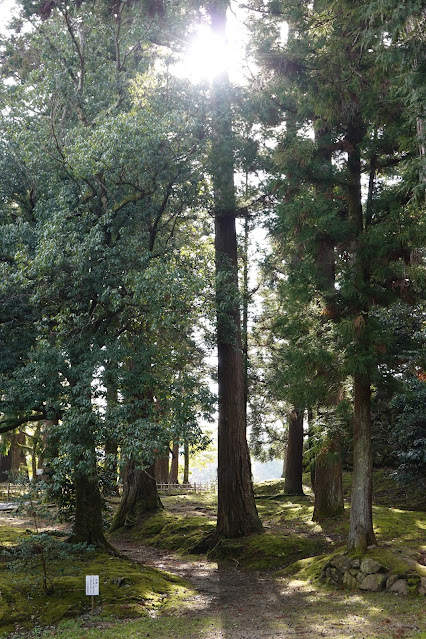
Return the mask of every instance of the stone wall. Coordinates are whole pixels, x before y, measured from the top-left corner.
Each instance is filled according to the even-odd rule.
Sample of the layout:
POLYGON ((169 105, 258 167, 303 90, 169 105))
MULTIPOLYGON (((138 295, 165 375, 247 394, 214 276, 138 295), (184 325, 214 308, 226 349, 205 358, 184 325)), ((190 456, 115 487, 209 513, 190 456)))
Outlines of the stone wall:
POLYGON ((413 571, 399 574, 391 574, 389 570, 373 558, 365 557, 361 559, 353 558, 345 554, 335 556, 323 567, 320 578, 322 582, 330 585, 342 587, 352 590, 360 589, 360 590, 377 592, 385 590, 403 595, 413 594, 426 595, 426 577, 421 577, 413 571))

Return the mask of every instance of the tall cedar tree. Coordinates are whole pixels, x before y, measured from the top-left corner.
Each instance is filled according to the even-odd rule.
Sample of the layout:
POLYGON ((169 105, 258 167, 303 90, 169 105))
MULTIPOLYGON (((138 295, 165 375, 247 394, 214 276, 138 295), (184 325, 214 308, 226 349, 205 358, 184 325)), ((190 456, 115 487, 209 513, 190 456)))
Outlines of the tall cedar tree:
MULTIPOLYGON (((395 178, 409 178, 416 147, 416 131, 410 117, 409 106, 401 100, 401 60, 379 64, 387 45, 385 29, 377 29, 366 44, 364 36, 368 26, 362 5, 345 2, 287 3, 271 6, 271 21, 264 20, 260 28, 262 43, 258 45, 258 55, 269 84, 270 105, 283 120, 292 124, 276 136, 278 144, 273 161, 275 175, 274 191, 281 202, 277 204, 277 227, 288 276, 282 287, 291 287, 293 296, 311 308, 311 317, 322 315, 322 329, 316 331, 317 344, 327 333, 335 335, 335 353, 340 354, 341 373, 350 374, 353 381, 354 462, 349 547, 363 551, 375 540, 372 522, 371 387, 388 340, 378 309, 387 307, 400 297, 410 304, 416 293, 410 261, 411 251, 419 240, 421 211, 412 198, 412 184, 396 184, 395 178), (325 291, 317 259, 324 238, 332 246, 336 268, 336 284, 325 291), (277 21, 287 20, 293 33, 286 43, 278 42, 277 21), (331 161, 324 161, 325 153, 330 154, 331 161), (322 134, 313 139, 312 130, 322 134), (298 259, 293 259, 297 247, 298 259)), ((313 382, 330 374, 332 387, 333 367, 328 371, 322 367, 317 369, 313 382)), ((294 381, 299 384, 306 371, 301 368, 294 381)), ((311 356, 308 351, 300 354, 299 362, 311 356)), ((316 343, 309 346, 315 354, 316 343)), ((300 328, 308 326, 303 319, 300 328)))
MULTIPOLYGON (((218 368, 218 502, 217 533, 229 538, 241 536, 263 530, 257 512, 252 484, 250 459, 246 436, 245 385, 241 338, 236 229, 236 207, 234 177, 234 151, 233 142, 231 93, 227 72, 222 72, 213 79, 211 107, 212 129, 212 145, 210 163, 214 196, 217 324, 218 368)), ((212 29, 225 41, 226 14, 229 0, 217 0, 208 6, 212 29)))

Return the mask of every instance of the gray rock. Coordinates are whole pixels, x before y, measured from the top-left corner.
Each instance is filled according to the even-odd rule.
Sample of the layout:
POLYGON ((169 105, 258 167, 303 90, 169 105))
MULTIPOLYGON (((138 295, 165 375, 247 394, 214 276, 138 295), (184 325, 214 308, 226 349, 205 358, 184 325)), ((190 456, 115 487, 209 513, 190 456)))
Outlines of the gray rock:
POLYGON ((362 560, 360 565, 361 571, 367 574, 372 574, 382 572, 386 569, 377 561, 371 558, 365 557, 362 560))
POLYGON ((344 574, 337 569, 333 567, 331 567, 326 570, 326 575, 333 580, 334 583, 338 584, 342 583, 343 575, 344 574))
POLYGON ((388 589, 390 592, 394 592, 403 595, 407 595, 408 593, 408 588, 406 580, 402 579, 399 579, 393 583, 388 589))
POLYGON ((353 559, 351 562, 351 567, 355 569, 359 569, 361 564, 361 563, 360 559, 353 559))
POLYGON ((356 577, 356 578, 359 584, 360 583, 365 579, 366 575, 364 572, 360 571, 358 571, 356 577))
POLYGON ((351 568, 351 560, 349 557, 342 555, 338 555, 332 559, 332 563, 337 569, 343 573, 351 568))
POLYGON ((385 574, 379 573, 372 573, 367 575, 359 585, 360 589, 368 591, 379 592, 383 590, 387 578, 385 574))
POLYGON ((351 568, 349 571, 349 572, 352 576, 356 577, 359 572, 359 570, 355 568, 351 568))
POLYGON ((417 591, 419 595, 421 595, 425 596, 426 594, 426 588, 422 586, 419 586, 417 591))
POLYGON ((358 583, 356 578, 348 571, 346 571, 343 576, 343 580, 342 582, 345 587, 351 590, 355 590, 358 589, 358 583))
POLYGON ((391 575, 387 580, 386 585, 386 589, 389 589, 397 580, 398 582, 399 577, 398 575, 391 575))

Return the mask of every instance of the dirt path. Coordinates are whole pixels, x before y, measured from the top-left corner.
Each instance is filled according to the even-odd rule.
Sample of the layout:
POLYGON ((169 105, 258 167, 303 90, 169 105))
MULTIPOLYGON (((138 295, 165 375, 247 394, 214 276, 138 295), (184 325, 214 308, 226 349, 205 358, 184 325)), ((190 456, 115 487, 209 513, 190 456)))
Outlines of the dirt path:
POLYGON ((205 624, 202 639, 279 639, 327 637, 334 639, 398 638, 415 636, 421 630, 426 631, 426 625, 420 602, 407 599, 405 607, 395 596, 382 593, 372 594, 320 591, 305 583, 275 578, 269 573, 259 572, 242 572, 236 567, 221 568, 215 563, 204 560, 185 558, 149 547, 122 542, 117 547, 132 560, 172 573, 188 580, 197 592, 188 602, 188 607, 183 608, 178 614, 204 620, 205 624))

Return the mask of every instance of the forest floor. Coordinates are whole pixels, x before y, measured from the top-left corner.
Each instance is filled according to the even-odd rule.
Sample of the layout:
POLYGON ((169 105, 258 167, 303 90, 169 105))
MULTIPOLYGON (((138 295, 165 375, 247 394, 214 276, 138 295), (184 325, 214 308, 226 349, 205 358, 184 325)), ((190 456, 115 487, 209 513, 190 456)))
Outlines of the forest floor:
MULTIPOLYGON (((282 497, 279 482, 256 486, 259 511, 267 532, 239 542, 231 541, 216 558, 188 554, 188 550, 199 537, 214 526, 216 503, 213 494, 168 496, 163 498, 165 510, 149 520, 143 529, 115 536, 112 542, 131 562, 107 559, 97 565, 79 565, 83 574, 106 573, 117 565, 114 579, 108 577, 104 590, 113 588, 109 594, 114 606, 109 614, 106 594, 93 615, 88 613, 87 605, 63 614, 74 619, 44 623, 41 619, 29 624, 16 623, 3 637, 16 639, 26 637, 73 639, 129 639, 143 637, 154 639, 312 639, 320 637, 335 639, 426 639, 425 597, 406 597, 387 592, 352 592, 320 585, 317 580, 307 578, 306 569, 313 555, 343 549, 347 535, 348 511, 342 520, 330 521, 320 526, 312 522, 312 493, 300 498, 282 497), (147 609, 151 595, 141 599, 141 606, 134 596, 136 570, 143 571, 144 579, 167 578, 178 595, 162 582, 160 600, 147 609), (109 584, 123 581, 124 586, 109 584)), ((394 492, 388 481, 381 483, 376 492, 375 519, 379 546, 405 557, 413 556, 423 567, 426 563, 426 516, 422 494, 415 504, 416 510, 407 510, 414 503, 411 495, 394 492)), ((3 529, 24 531, 29 522, 19 517, 0 514, 0 536, 3 529)), ((0 610, 2 601, 8 593, 6 586, 0 584, 0 610)), ((155 593, 157 587, 153 581, 145 589, 155 593)), ((67 527, 55 525, 56 530, 67 527)), ((58 576, 58 588, 62 587, 58 576)))
POLYGON ((426 636, 426 621, 423 607, 412 600, 403 602, 393 595, 382 593, 352 593, 327 589, 320 590, 314 585, 293 579, 275 577, 272 573, 264 571, 242 571, 236 567, 221 567, 215 562, 184 557, 149 547, 122 542, 118 547, 132 560, 177 574, 191 583, 196 592, 178 614, 188 619, 188 628, 192 627, 189 619, 195 618, 198 622, 203 621, 203 629, 199 635, 187 635, 207 639, 289 639, 295 637, 302 639, 313 639, 317 637, 327 637, 334 639, 394 638, 426 636))

